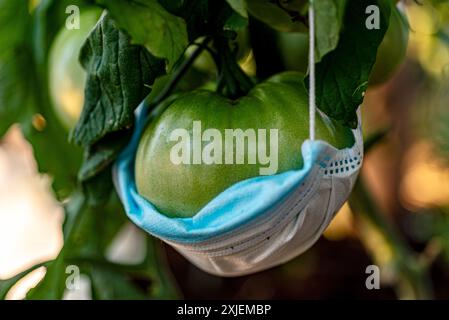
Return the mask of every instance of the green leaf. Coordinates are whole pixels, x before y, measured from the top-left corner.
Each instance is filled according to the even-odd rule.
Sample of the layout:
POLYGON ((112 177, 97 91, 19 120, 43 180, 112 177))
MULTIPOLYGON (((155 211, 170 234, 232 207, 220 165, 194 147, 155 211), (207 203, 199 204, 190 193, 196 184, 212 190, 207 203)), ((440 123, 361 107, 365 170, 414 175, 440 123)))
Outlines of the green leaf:
MULTIPOLYGON (((104 252, 121 227, 127 220, 121 204, 116 194, 111 195, 96 206, 88 203, 88 199, 83 193, 77 193, 70 200, 70 204, 66 208, 66 220, 64 228, 66 259, 70 260, 79 256, 88 256, 100 258, 104 257, 104 252)), ((104 182, 101 177, 95 181, 104 182)))
POLYGON ((140 300, 147 299, 146 295, 132 283, 131 278, 128 277, 123 273, 117 271, 97 264, 92 266, 89 274, 90 274, 93 298, 97 300, 140 300))
POLYGON ((129 130, 134 122, 134 110, 150 91, 150 87, 156 78, 164 73, 164 67, 162 61, 154 57, 143 47, 130 44, 130 38, 116 27, 115 23, 108 15, 104 15, 99 23, 90 35, 81 51, 80 60, 87 73, 87 78, 84 107, 79 121, 72 134, 72 138, 76 143, 86 147, 91 146, 109 133, 124 130, 129 130))
POLYGON ((100 259, 104 258, 104 252, 120 229, 127 220, 117 196, 109 197, 109 201, 103 202, 97 207, 91 207, 87 206, 87 197, 82 193, 76 190, 65 207, 66 217, 63 228, 64 232, 64 247, 58 256, 56 260, 48 264, 47 272, 43 280, 33 289, 27 294, 27 299, 61 299, 66 288, 66 278, 67 280, 66 267, 74 264, 79 267, 81 272, 87 272, 91 269, 81 264, 74 263, 75 258, 81 256, 91 256, 100 259))
POLYGON ((186 24, 187 32, 189 41, 194 41, 199 37, 211 31, 209 25, 210 21, 207 17, 209 16, 210 7, 213 3, 209 3, 209 0, 159 0, 159 2, 167 11, 176 16, 183 18, 186 24))
POLYGON ((162 6, 172 14, 184 19, 187 26, 189 41, 193 42, 200 37, 209 36, 213 37, 218 36, 227 35, 229 31, 237 31, 245 28, 248 24, 248 19, 238 13, 224 0, 213 1, 205 0, 159 0, 162 6))
POLYGON ((65 282, 67 274, 66 273, 66 269, 67 265, 64 260, 64 248, 55 260, 50 263, 47 269, 44 279, 34 288, 30 290, 27 294, 26 299, 31 300, 60 300, 63 296, 66 287, 65 282))
POLYGON ((169 270, 169 267, 167 263, 165 253, 162 248, 159 240, 147 234, 147 254, 143 265, 146 274, 152 281, 151 296, 157 299, 178 299, 180 295, 179 291, 175 284, 175 280, 169 270))
MULTIPOLYGON (((392 3, 387 0, 381 0, 373 1, 380 7, 381 19, 381 28, 370 30, 366 28, 365 21, 368 16, 365 12, 367 6, 374 3, 368 0, 349 0, 344 20, 344 25, 337 48, 326 55, 316 66, 316 81, 317 107, 329 116, 353 128, 357 127, 357 116, 356 111, 363 101, 364 96, 368 83, 368 79, 372 68, 375 62, 378 48, 388 27, 392 3)), ((308 76, 305 82, 308 86, 308 76)))
POLYGON ((229 18, 228 18, 224 24, 223 29, 225 31, 237 31, 245 29, 248 25, 248 19, 243 17, 239 14, 235 13, 232 13, 229 18))
POLYGON ((64 205, 65 217, 63 226, 64 242, 67 244, 71 238, 76 229, 76 227, 81 219, 83 214, 86 210, 86 204, 87 202, 84 194, 80 190, 75 190, 72 194, 68 202, 64 205))
POLYGON ((107 202, 113 188, 112 179, 112 165, 122 150, 128 143, 132 133, 132 131, 130 130, 109 134, 103 139, 86 149, 85 154, 84 161, 78 174, 78 180, 82 183, 89 206, 99 206, 107 202))
POLYGON ((241 16, 247 18, 248 16, 248 14, 246 8, 246 4, 245 0, 226 0, 229 5, 241 16))
POLYGON ((63 227, 64 235, 64 246, 56 259, 49 264, 45 276, 37 286, 29 291, 27 295, 27 299, 36 300, 41 300, 45 299, 58 300, 62 298, 66 287, 65 284, 67 274, 66 273, 66 267, 71 263, 66 263, 65 259, 66 253, 72 251, 71 248, 82 249, 80 246, 75 246, 78 238, 80 223, 87 212, 85 196, 81 192, 75 191, 70 198, 68 202, 65 206, 65 219, 63 227))
POLYGON ((187 28, 184 20, 171 14, 160 5, 157 0, 129 0, 125 1, 107 0, 100 1, 108 10, 120 28, 124 30, 131 36, 133 43, 145 46, 154 56, 167 60, 168 64, 168 69, 171 69, 184 52, 188 44, 187 28))
POLYGON ((29 31, 31 27, 27 0, 18 0, 14 1, 6 0, 0 0, 0 23, 1 27, 0 40, 0 138, 12 124, 20 120, 21 116, 34 107, 35 99, 34 83, 29 79, 29 71, 33 72, 34 66, 30 46, 31 39, 29 31))
POLYGON ((322 0, 318 1, 315 1, 316 20, 315 24, 316 28, 316 47, 315 51, 317 62, 319 62, 325 55, 333 50, 337 47, 344 16, 347 0, 322 0))
POLYGON ((88 205, 92 207, 100 207, 105 204, 109 200, 111 193, 113 189, 112 174, 112 165, 109 165, 103 170, 99 172, 93 177, 87 180, 82 182, 82 185, 85 196, 86 196, 88 205))
POLYGON ((83 164, 78 174, 78 180, 84 182, 94 177, 103 170, 110 166, 123 149, 128 143, 131 136, 131 130, 127 131, 123 131, 115 133, 111 133, 95 144, 87 148, 83 164))
MULTIPOLYGON (((28 299, 61 299, 64 293, 67 276, 66 267, 71 264, 79 267, 81 273, 85 273, 91 276, 93 299, 143 299, 148 298, 169 299, 178 297, 178 291, 171 276, 160 248, 159 241, 147 235, 147 251, 145 260, 139 265, 124 265, 112 263, 106 260, 104 254, 113 239, 127 220, 117 196, 113 196, 107 204, 102 204, 98 207, 87 206, 85 194, 76 191, 66 206, 66 219, 64 226, 65 245, 57 259, 49 264, 46 275, 42 281, 26 295, 28 299), (144 287, 139 288, 134 284, 143 281, 144 287)), ((9 288, 20 278, 18 276, 3 285, 9 288)))

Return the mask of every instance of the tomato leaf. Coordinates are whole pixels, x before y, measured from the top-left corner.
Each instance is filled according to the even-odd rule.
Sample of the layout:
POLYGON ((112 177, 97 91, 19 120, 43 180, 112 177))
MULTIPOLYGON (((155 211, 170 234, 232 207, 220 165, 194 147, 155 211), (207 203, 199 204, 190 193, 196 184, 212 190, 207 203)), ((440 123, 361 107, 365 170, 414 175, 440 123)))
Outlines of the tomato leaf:
POLYGON ((0 115, 0 138, 4 134, 11 124, 20 120, 21 116, 33 108, 36 98, 33 84, 29 79, 29 71, 34 69, 33 60, 31 54, 29 30, 30 30, 30 19, 28 11, 28 1, 24 0, 11 1, 5 0, 0 0, 0 23, 1 27, 0 40, 0 115))
POLYGON ((249 17, 248 16, 245 0, 226 0, 227 2, 232 8, 235 11, 241 16, 245 18, 249 17))
POLYGON ((248 25, 248 19, 241 16, 240 14, 233 12, 229 17, 224 24, 223 29, 223 30, 228 31, 238 31, 243 29, 247 27, 248 25))
MULTIPOLYGON (((66 214, 70 217, 64 227, 66 258, 69 260, 81 256, 103 257, 104 252, 111 242, 113 238, 117 233, 122 225, 127 221, 126 216, 117 195, 115 193, 97 205, 87 203, 90 200, 83 194, 75 194, 71 201, 73 203, 66 207, 66 214), (84 200, 82 208, 78 202, 84 200)), ((100 176, 98 180, 103 182, 100 176)))
MULTIPOLYGON (((344 25, 337 48, 326 55, 316 66, 316 83, 317 107, 329 116, 353 128, 357 127, 357 116, 356 111, 363 101, 364 95, 367 88, 369 75, 376 59, 377 51, 387 29, 392 4, 387 0, 378 0, 374 2, 380 9, 380 28, 369 30, 365 24, 365 20, 368 16, 365 12, 367 6, 371 5, 374 1, 364 0, 349 0, 344 20, 344 25)), ((308 76, 305 81, 308 87, 308 76)))
POLYGON ((55 260, 51 262, 47 268, 46 274, 43 280, 35 287, 30 290, 27 294, 26 299, 33 300, 57 300, 61 299, 64 293, 65 288, 66 270, 67 265, 64 260, 64 248, 55 260))
POLYGON ((109 134, 97 143, 91 146, 86 149, 84 161, 78 174, 78 181, 85 181, 93 177, 103 170, 113 162, 124 147, 125 147, 129 140, 131 135, 131 130, 109 134))
POLYGON ((211 7, 215 4, 206 0, 181 0, 177 1, 167 0, 159 0, 159 2, 167 11, 176 16, 184 19, 187 27, 188 37, 189 41, 194 41, 199 37, 211 31, 210 23, 213 22, 209 19, 211 7))
POLYGON ((118 299, 123 300, 143 300, 148 298, 141 290, 137 288, 125 274, 115 270, 99 265, 92 265, 90 272, 90 276, 92 287, 92 294, 94 299, 99 300, 114 300, 118 299))
POLYGON ((129 36, 118 30, 114 22, 108 15, 104 15, 99 23, 90 35, 81 51, 80 60, 88 75, 86 86, 84 107, 79 121, 72 134, 72 140, 84 147, 89 147, 109 133, 129 129, 133 124, 134 118, 133 111, 148 93, 156 77, 164 73, 163 62, 150 54, 145 48, 135 45, 131 45, 129 36))
MULTIPOLYGON (((65 256, 66 252, 70 251, 70 244, 73 248, 74 239, 78 241, 79 237, 77 232, 79 229, 79 223, 87 211, 85 196, 80 192, 74 192, 67 203, 64 207, 65 211, 65 219, 63 228, 64 236, 64 246, 58 255, 57 258, 49 263, 47 269, 45 276, 35 287, 28 292, 26 298, 32 300, 37 300, 50 299, 54 300, 62 298, 65 290, 66 268, 68 264, 65 261, 65 256)), ((81 250, 82 246, 77 246, 76 249, 81 250)))
POLYGON ((316 26, 316 47, 315 51, 317 62, 319 62, 325 55, 333 50, 337 47, 344 16, 347 0, 322 0, 318 1, 315 1, 316 20, 315 24, 316 26))
POLYGON ((157 299, 179 299, 180 294, 170 271, 166 258, 165 253, 160 245, 160 243, 157 238, 147 235, 146 240, 146 246, 147 252, 145 260, 143 264, 145 274, 152 280, 151 295, 157 299))
POLYGON ((104 252, 120 229, 126 221, 126 216, 117 197, 110 197, 106 200, 98 207, 92 206, 88 206, 88 199, 82 192, 76 191, 72 196, 65 207, 66 219, 63 226, 64 236, 64 247, 54 261, 47 263, 48 267, 44 279, 33 289, 28 292, 27 299, 62 299, 66 288, 66 280, 69 274, 65 272, 68 265, 76 265, 82 273, 88 273, 90 268, 82 264, 78 264, 76 258, 82 256, 93 256, 99 259, 103 258, 104 252))
POLYGON ((129 130, 110 134, 95 144, 86 148, 84 159, 83 163, 78 174, 78 180, 82 183, 89 205, 94 206, 99 206, 107 202, 113 189, 112 178, 112 166, 114 161, 129 141, 132 132, 129 130))
POLYGON ((187 28, 184 20, 171 14, 160 5, 157 0, 130 0, 124 1, 108 0, 104 0, 99 2, 106 7, 120 28, 126 31, 131 37, 133 43, 145 46, 154 56, 167 60, 168 69, 171 69, 184 52, 188 44, 187 28))
POLYGON ((222 35, 230 31, 237 31, 246 27, 248 23, 248 19, 235 11, 225 0, 210 1, 208 0, 185 0, 181 1, 165 0, 158 0, 166 10, 175 15, 184 19, 187 26, 189 41, 193 41, 202 36, 211 36, 222 35))

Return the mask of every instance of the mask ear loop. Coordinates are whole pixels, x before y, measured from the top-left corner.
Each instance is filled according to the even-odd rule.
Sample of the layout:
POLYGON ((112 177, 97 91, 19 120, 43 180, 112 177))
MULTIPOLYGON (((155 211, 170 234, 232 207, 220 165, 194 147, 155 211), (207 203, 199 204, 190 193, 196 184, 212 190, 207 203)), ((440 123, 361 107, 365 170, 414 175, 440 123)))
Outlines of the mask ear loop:
POLYGON ((315 140, 315 128, 316 106, 315 78, 315 23, 314 0, 309 0, 309 8, 308 12, 309 18, 309 136, 310 140, 315 140))

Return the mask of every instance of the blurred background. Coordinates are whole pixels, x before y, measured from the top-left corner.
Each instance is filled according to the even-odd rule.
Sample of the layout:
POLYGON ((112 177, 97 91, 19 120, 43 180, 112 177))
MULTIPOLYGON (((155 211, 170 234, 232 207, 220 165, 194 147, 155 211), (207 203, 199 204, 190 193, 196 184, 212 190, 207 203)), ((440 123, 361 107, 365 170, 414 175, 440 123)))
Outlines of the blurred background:
MULTIPOLYGON (((424 0, 420 6, 409 0, 404 8, 410 24, 410 30, 406 61, 389 81, 368 90, 363 107, 363 122, 367 148, 361 177, 349 202, 342 209, 320 240, 305 254, 282 266, 250 276, 228 279, 211 276, 194 267, 172 249, 158 242, 166 259, 166 271, 174 282, 179 295, 186 298, 263 299, 283 298, 296 299, 345 298, 370 299, 403 299, 426 298, 449 299, 449 4, 436 5, 424 0), (380 266, 381 284, 379 290, 368 290, 365 285, 367 266, 373 264, 380 266)), ((64 244, 61 226, 64 219, 63 210, 51 190, 51 177, 38 173, 32 149, 17 126, 13 126, 0 141, 0 279, 8 279, 38 262, 55 258, 64 244)), ((125 223, 106 250, 106 256, 111 261, 128 264, 137 263, 145 258, 146 235, 129 223, 125 223)), ((45 273, 45 266, 32 272, 16 284, 7 294, 7 299, 23 299, 29 288, 36 285, 45 273)), ((88 278, 83 276, 80 289, 65 292, 65 299, 88 299, 92 297, 88 278)), ((249 73, 254 68, 251 53, 242 59, 242 65, 249 73)), ((73 92, 68 101, 74 101, 73 92)))

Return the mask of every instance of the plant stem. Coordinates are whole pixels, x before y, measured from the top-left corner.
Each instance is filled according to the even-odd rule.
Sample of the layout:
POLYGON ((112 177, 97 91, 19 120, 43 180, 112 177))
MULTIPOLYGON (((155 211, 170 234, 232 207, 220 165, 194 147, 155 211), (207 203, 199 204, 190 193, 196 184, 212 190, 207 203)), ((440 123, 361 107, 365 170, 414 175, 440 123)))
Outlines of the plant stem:
POLYGON ((148 101, 149 94, 144 100, 147 106, 147 107, 152 106, 157 106, 171 94, 180 80, 185 74, 192 65, 196 59, 207 46, 211 39, 210 37, 206 37, 198 46, 191 56, 188 57, 173 74, 172 76, 160 94, 152 101, 148 101))
POLYGON ((213 40, 219 56, 219 62, 217 66, 219 73, 217 92, 218 92, 232 99, 236 99, 247 94, 254 85, 253 81, 245 73, 238 64, 234 53, 229 46, 229 40, 224 37, 218 37, 213 40))
POLYGON ((375 202, 372 198, 366 187, 363 177, 359 177, 356 183, 351 196, 350 195, 349 203, 354 213, 367 222, 381 235, 390 248, 393 254, 393 260, 398 269, 401 282, 398 284, 402 285, 402 289, 408 289, 403 298, 426 299, 431 297, 431 286, 427 269, 420 262, 418 258, 415 254, 408 246, 403 239, 399 237, 396 231, 386 220, 384 215, 380 211, 375 202))
POLYGON ((298 21, 304 25, 304 26, 308 27, 308 23, 307 18, 302 16, 300 13, 300 12, 288 9, 289 8, 284 7, 283 3, 279 0, 275 0, 275 4, 282 10, 286 13, 291 17, 292 22, 298 22, 298 21))

